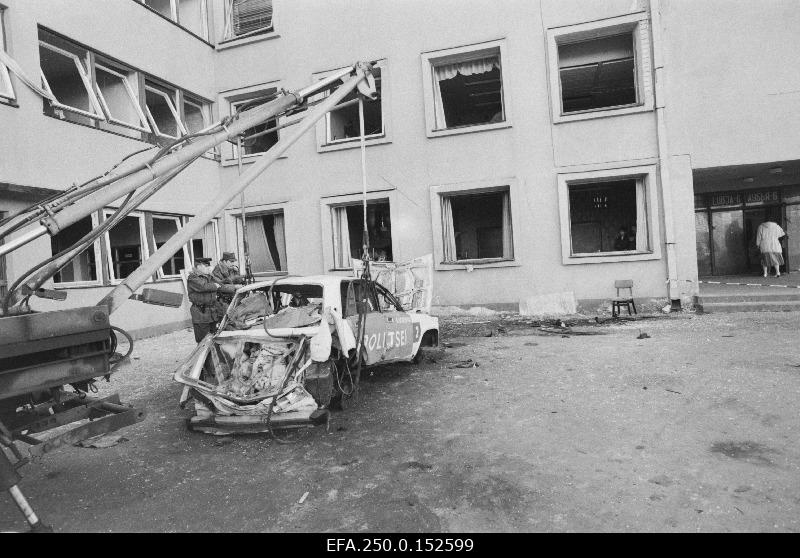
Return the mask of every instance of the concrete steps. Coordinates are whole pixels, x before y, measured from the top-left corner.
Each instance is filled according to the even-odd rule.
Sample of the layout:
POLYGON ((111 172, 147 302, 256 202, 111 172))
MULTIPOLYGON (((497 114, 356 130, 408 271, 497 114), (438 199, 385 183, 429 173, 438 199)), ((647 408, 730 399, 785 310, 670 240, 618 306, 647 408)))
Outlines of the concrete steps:
POLYGON ((800 290, 794 289, 784 294, 751 294, 701 295, 695 297, 695 306, 700 311, 708 313, 755 312, 777 312, 800 311, 800 290))

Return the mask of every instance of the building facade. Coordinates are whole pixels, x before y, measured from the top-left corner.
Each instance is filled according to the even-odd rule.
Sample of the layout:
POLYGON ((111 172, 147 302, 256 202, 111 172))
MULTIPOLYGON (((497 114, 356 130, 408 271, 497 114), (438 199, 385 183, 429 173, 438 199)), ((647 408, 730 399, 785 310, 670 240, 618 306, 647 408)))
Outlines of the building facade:
MULTIPOLYGON (((800 18, 792 0, 755 2, 661 0, 421 1, 158 0, 70 1, 0 0, 4 48, 30 76, 39 76, 58 102, 45 100, 0 67, 0 211, 9 213, 104 171, 127 154, 192 131, 263 100, 280 89, 297 89, 359 60, 375 61, 379 101, 364 103, 363 122, 356 103, 331 112, 246 190, 244 201, 251 260, 256 275, 346 273, 361 252, 362 209, 361 127, 365 134, 368 195, 367 226, 373 258, 400 262, 432 252, 434 259, 434 305, 514 310, 553 297, 574 299, 586 312, 608 306, 617 279, 633 279, 635 297, 663 304, 671 300, 689 304, 700 275, 748 273, 748 224, 772 215, 790 231, 800 225, 797 213, 800 149, 797 133, 799 79, 782 61, 800 48, 795 30, 800 18)), ((56 276, 53 286, 69 290, 69 306, 93 304, 217 193, 290 129, 271 130, 279 121, 251 131, 264 133, 237 146, 228 143, 195 164, 56 276)), ((181 291, 179 272, 198 253, 217 258, 223 249, 242 253, 241 209, 238 199, 151 280, 161 288, 181 291)), ((41 239, 5 258, 6 282, 97 226, 114 208, 110 207, 52 239, 41 239)), ((188 310, 148 307, 132 301, 113 318, 122 326, 143 334, 176 327, 186 322, 188 310)), ((788 265, 798 267, 798 243, 789 232, 788 265)), ((56 304, 36 301, 37 309, 56 304)))

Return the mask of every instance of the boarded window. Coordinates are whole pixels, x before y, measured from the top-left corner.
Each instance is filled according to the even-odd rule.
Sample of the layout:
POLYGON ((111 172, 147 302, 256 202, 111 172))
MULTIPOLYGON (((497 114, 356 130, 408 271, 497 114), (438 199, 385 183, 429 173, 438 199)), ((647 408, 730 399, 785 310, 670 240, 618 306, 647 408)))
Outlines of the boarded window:
POLYGON ((633 33, 629 33, 558 45, 559 70, 563 113, 591 110, 635 104, 637 100, 636 80, 633 33))

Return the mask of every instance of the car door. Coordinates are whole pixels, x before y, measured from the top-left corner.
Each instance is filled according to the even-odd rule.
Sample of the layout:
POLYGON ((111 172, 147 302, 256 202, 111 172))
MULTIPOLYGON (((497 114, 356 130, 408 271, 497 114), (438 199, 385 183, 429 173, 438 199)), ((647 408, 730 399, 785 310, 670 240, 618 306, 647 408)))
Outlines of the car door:
POLYGON ((343 293, 343 305, 345 309, 345 317, 353 331, 357 336, 359 316, 356 305, 366 298, 365 313, 364 350, 365 364, 370 365, 411 359, 413 355, 414 329, 410 315, 399 308, 399 304, 385 288, 372 281, 357 279, 350 281, 343 293))

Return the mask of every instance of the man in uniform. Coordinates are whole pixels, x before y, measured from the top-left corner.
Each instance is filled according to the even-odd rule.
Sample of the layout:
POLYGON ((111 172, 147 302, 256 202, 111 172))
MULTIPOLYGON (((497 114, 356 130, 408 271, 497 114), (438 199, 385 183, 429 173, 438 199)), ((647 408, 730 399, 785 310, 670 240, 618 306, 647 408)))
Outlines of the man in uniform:
POLYGON ((244 276, 240 275, 236 262, 236 256, 231 252, 223 252, 222 258, 215 267, 212 273, 212 279, 219 284, 244 284, 245 280, 244 276))
POLYGON ((207 334, 216 330, 218 316, 215 307, 217 303, 217 293, 222 288, 221 284, 214 281, 211 276, 211 258, 196 258, 194 269, 187 277, 188 298, 192 304, 190 310, 196 342, 200 342, 207 334))

